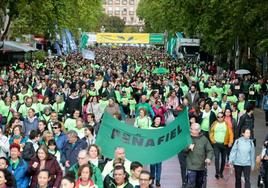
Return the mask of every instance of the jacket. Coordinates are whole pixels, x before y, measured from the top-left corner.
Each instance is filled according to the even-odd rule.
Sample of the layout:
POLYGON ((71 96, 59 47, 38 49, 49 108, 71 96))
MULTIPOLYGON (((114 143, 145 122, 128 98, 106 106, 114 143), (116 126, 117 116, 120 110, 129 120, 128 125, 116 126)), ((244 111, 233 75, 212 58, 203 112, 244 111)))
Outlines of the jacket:
MULTIPOLYGON (((49 184, 51 187, 55 187, 59 188, 63 174, 63 173, 60 166, 55 157, 50 154, 49 154, 46 160, 45 165, 45 169, 49 170, 51 177, 49 184)), ((30 188, 35 188, 37 185, 37 175, 39 171, 40 166, 40 162, 38 158, 36 157, 30 161, 28 169, 28 173, 32 176, 32 180, 31 183, 30 188), (32 166, 34 163, 35 162, 39 163, 37 167, 38 168, 33 168, 32 166)))
POLYGON ((158 109, 156 105, 152 105, 154 106, 152 108, 156 116, 158 115, 161 116, 161 124, 164 125, 165 123, 165 115, 164 115, 167 110, 164 106, 160 106, 158 109))
POLYGON ((76 108, 77 109, 80 111, 81 114, 82 110, 82 105, 81 98, 77 96, 78 97, 75 97, 69 96, 65 103, 64 109, 64 113, 67 114, 72 115, 72 114, 76 108))
MULTIPOLYGON (((228 125, 228 123, 224 121, 224 122, 226 126, 226 132, 224 140, 224 145, 232 144, 234 139, 234 136, 233 131, 231 127, 232 127, 232 125, 228 125)), ((218 125, 218 123, 216 120, 212 125, 209 133, 209 137, 212 144, 215 144, 216 142, 214 137, 215 135, 215 130, 218 125)))
POLYGON ((34 122, 30 122, 28 118, 26 118, 24 119, 22 129, 25 136, 29 136, 31 130, 37 130, 38 128, 38 119, 36 116, 33 121, 34 122))
POLYGON ((28 141, 29 142, 26 142, 22 152, 22 158, 26 161, 28 162, 37 155, 36 154, 33 144, 33 143, 28 141))
POLYGON ((79 151, 87 148, 87 143, 84 141, 78 138, 74 145, 68 142, 66 142, 65 146, 63 148, 61 158, 61 162, 65 167, 65 162, 68 161, 70 162, 70 166, 74 165, 77 161, 77 158, 79 151))
MULTIPOLYGON (((93 180, 94 184, 95 184, 99 187, 97 188, 103 188, 103 184, 101 172, 99 168, 89 162, 88 161, 88 165, 92 167, 93 173, 91 179, 93 180)), ((74 174, 76 179, 80 178, 78 176, 78 174, 79 164, 77 163, 70 167, 69 172, 74 174)))
POLYGON ((251 168, 254 168, 255 166, 255 148, 252 140, 251 139, 247 139, 243 137, 240 137, 240 138, 236 140, 234 144, 230 153, 229 160, 230 163, 235 165, 244 166, 251 166, 251 168))
POLYGON ((240 118, 238 126, 238 133, 237 131, 238 135, 236 136, 240 137, 242 133, 242 130, 245 128, 249 128, 251 131, 251 138, 254 138, 254 115, 249 116, 248 113, 244 113, 246 114, 243 114, 240 118))
POLYGON ((189 104, 191 107, 198 103, 198 101, 200 97, 198 93, 196 92, 194 93, 194 97, 192 101, 191 92, 189 92, 186 96, 187 100, 188 98, 189 104))
POLYGON ((205 160, 208 159, 212 160, 213 155, 214 155, 212 147, 209 141, 204 135, 201 134, 197 137, 195 137, 191 136, 192 140, 193 145, 194 143, 194 147, 193 151, 189 150, 187 150, 186 155, 186 166, 188 170, 197 170, 195 171, 205 170, 205 160))
MULTIPOLYGON (((57 139, 54 140, 56 140, 56 144, 59 151, 62 151, 63 147, 64 147, 68 140, 66 135, 62 132, 61 132, 59 136, 58 135, 57 139)), ((54 138, 56 138, 56 135, 54 135, 54 138)))
MULTIPOLYGON (((117 186, 113 177, 109 174, 105 177, 104 182, 104 188, 117 188, 117 186)), ((127 181, 124 186, 123 188, 133 188, 133 185, 131 184, 127 181)))
POLYGON ((30 181, 30 177, 29 177, 27 172, 28 166, 27 162, 22 159, 18 159, 20 160, 18 165, 15 170, 13 170, 11 165, 8 166, 7 170, 13 174, 15 178, 16 182, 16 185, 21 188, 28 188, 28 186, 30 181))

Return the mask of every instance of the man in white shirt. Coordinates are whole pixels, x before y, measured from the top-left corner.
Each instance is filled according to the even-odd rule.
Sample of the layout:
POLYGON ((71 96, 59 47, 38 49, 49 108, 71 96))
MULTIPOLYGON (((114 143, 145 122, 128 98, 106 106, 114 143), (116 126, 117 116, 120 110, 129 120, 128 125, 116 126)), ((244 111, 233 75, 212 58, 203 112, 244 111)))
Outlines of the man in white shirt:
POLYGON ((121 147, 117 147, 115 150, 114 155, 114 159, 108 162, 107 163, 104 168, 102 174, 103 179, 114 169, 113 166, 113 164, 114 160, 120 158, 124 160, 124 166, 127 173, 130 174, 130 171, 131 161, 127 160, 125 157, 125 149, 121 147))

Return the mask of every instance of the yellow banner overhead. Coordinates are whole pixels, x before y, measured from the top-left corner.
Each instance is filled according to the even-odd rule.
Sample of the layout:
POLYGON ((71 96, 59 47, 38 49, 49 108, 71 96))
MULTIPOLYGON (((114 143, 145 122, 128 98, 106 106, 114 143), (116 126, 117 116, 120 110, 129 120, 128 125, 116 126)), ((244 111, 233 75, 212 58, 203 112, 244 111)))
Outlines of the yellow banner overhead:
POLYGON ((149 34, 143 33, 97 33, 97 43, 120 43, 125 44, 123 43, 132 44, 148 44, 149 42, 149 34))

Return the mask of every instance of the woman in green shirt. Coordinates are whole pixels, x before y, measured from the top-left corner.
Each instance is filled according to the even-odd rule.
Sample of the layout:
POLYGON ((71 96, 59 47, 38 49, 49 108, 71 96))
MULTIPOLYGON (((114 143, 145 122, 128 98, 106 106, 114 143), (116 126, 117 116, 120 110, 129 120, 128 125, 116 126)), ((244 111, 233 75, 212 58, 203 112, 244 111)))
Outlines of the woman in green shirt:
POLYGON ((64 115, 63 115, 65 103, 63 100, 63 96, 61 95, 56 95, 56 97, 55 101, 56 101, 52 106, 53 111, 57 112, 58 116, 58 117, 61 121, 62 119, 64 115))
POLYGON ((145 109, 144 108, 140 108, 139 111, 139 117, 138 115, 135 119, 134 126, 135 127, 143 129, 149 129, 151 126, 152 122, 150 117, 146 115, 148 114, 147 113, 145 109))
POLYGON ((1 124, 5 126, 8 123, 12 116, 12 111, 14 111, 11 107, 11 99, 10 97, 6 97, 4 101, 4 104, 0 106, 0 113, 2 116, 2 120, 1 124))

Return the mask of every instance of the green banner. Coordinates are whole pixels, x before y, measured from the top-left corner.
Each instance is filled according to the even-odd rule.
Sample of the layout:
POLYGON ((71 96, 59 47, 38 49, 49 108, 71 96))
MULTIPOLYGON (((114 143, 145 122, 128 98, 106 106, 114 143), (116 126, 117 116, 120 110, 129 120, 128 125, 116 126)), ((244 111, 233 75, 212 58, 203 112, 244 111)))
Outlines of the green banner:
POLYGON ((152 164, 163 161, 170 158, 178 153, 191 143, 188 115, 186 108, 183 112, 179 113, 178 117, 172 122, 164 128, 154 129, 142 129, 136 128, 131 125, 126 124, 115 119, 107 113, 104 114, 98 135, 97 137, 96 144, 101 147, 102 154, 107 157, 112 158, 114 157, 114 149, 119 146, 124 147, 126 151, 126 158, 132 161, 138 161, 144 164, 152 164))
POLYGON ((80 49, 81 52, 83 48, 84 49, 85 49, 88 41, 88 37, 89 38, 86 33, 83 33, 81 36, 79 49, 80 49))
POLYGON ((151 35, 150 33, 149 39, 149 43, 152 44, 164 44, 165 40, 164 42, 164 34, 160 33, 152 33, 151 35))

